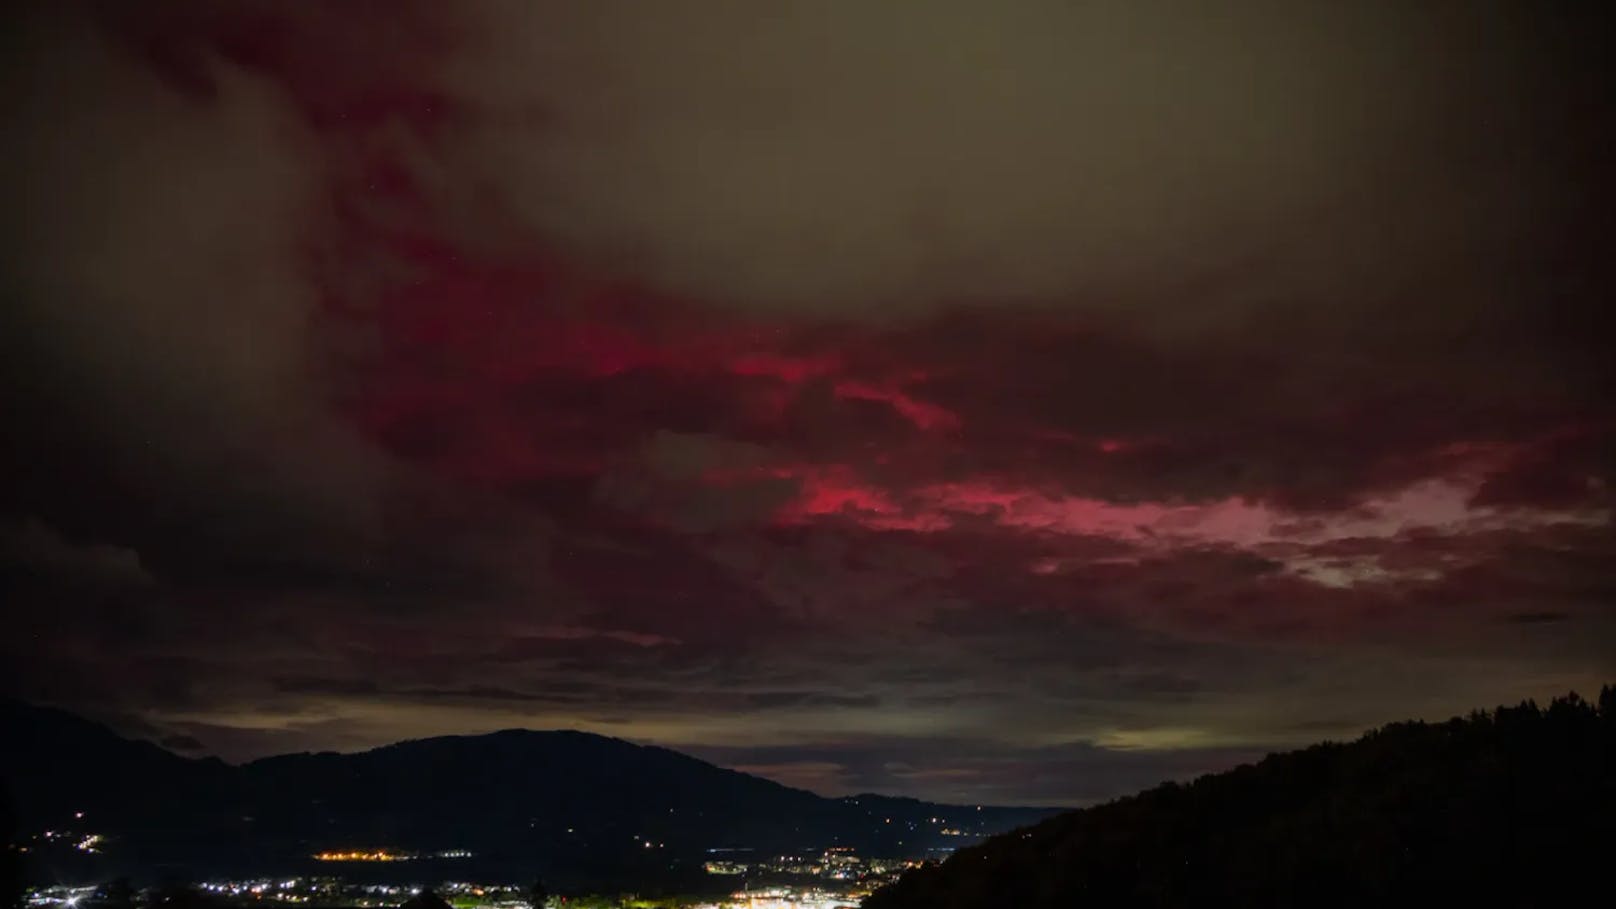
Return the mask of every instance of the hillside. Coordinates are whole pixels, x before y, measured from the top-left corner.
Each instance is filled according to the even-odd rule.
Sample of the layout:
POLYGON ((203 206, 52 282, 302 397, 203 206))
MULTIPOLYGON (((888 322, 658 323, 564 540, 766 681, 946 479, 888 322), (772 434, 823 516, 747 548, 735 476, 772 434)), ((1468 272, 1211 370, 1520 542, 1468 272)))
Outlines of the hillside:
POLYGON ((1323 744, 1179 785, 1167 784, 1129 798, 1061 815, 957 853, 942 865, 918 869, 865 901, 865 909, 984 909, 991 906, 1050 909, 1087 905, 1187 906, 1559 905, 1580 887, 1607 888, 1609 856, 1616 855, 1616 689, 1605 688, 1594 706, 1572 695, 1541 709, 1530 703, 1435 724, 1401 723, 1378 729, 1349 744, 1323 744))
POLYGON ((355 754, 298 754, 268 758, 240 766, 184 758, 60 711, 12 703, 0 708, 0 736, 21 745, 0 751, 0 774, 10 785, 23 835, 49 830, 107 835, 103 854, 93 859, 67 853, 57 866, 96 864, 94 874, 167 868, 196 874, 310 872, 315 851, 384 848, 415 853, 472 852, 471 858, 411 863, 410 871, 429 878, 440 873, 523 880, 538 872, 563 880, 627 882, 697 875, 708 849, 731 847, 783 852, 845 844, 871 855, 908 855, 959 842, 940 833, 947 826, 993 833, 1049 815, 1048 810, 962 807, 880 797, 833 799, 707 763, 674 751, 581 732, 508 731, 407 741, 355 754))

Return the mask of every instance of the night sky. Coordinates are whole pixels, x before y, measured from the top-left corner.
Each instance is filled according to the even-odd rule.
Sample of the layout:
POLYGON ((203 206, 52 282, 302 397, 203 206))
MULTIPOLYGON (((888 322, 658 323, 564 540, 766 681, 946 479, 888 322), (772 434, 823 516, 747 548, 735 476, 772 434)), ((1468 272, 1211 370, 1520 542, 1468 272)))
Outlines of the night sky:
POLYGON ((583 729, 671 747, 829 794, 869 790, 965 802, 1080 804, 1391 721, 1582 690, 1616 678, 1616 320, 1605 29, 1591 4, 600 3, 41 3, 5 16, 0 184, 0 352, 5 418, 0 679, 6 693, 79 711, 187 754, 245 758, 511 727, 583 729))

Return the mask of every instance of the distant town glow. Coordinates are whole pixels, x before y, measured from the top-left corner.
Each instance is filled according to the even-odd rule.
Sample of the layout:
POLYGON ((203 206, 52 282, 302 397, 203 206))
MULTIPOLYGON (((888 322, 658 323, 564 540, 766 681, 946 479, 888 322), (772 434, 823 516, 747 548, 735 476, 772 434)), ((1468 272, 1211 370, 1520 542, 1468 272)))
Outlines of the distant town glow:
POLYGON ((449 850, 425 854, 404 852, 385 849, 374 849, 368 850, 355 849, 347 850, 322 851, 311 855, 313 859, 323 862, 376 863, 401 862, 427 858, 454 859, 470 858, 474 853, 464 850, 449 850))

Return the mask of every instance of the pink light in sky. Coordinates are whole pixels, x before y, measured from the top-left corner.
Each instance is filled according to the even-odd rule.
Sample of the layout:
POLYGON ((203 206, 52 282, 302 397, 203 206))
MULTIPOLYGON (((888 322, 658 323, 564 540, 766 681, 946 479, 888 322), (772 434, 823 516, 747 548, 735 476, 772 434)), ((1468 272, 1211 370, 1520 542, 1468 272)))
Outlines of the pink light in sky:
POLYGON ((896 388, 865 382, 849 380, 837 383, 835 390, 838 398, 877 401, 887 404, 916 427, 923 430, 953 430, 959 428, 960 420, 957 415, 937 405, 919 400, 896 388))
MULTIPOLYGON (((1240 496, 1202 502, 1113 502, 986 481, 933 484, 906 491, 887 490, 866 482, 847 466, 797 468, 774 474, 799 481, 800 493, 775 516, 778 522, 792 524, 828 518, 846 519, 872 529, 933 533, 948 530, 968 521, 986 521, 1009 530, 1056 537, 1104 537, 1155 551, 1209 546, 1262 553, 1278 558, 1293 572, 1314 578, 1318 565, 1308 548, 1349 540, 1391 540, 1411 531, 1447 536, 1570 525, 1595 526, 1609 520, 1609 513, 1598 509, 1559 511, 1534 508, 1497 508, 1471 505, 1475 486, 1450 480, 1427 480, 1340 511, 1304 515, 1240 496)), ((1055 574, 1061 569, 1059 560, 1043 559, 1030 566, 1034 574, 1055 574)), ((1369 581, 1386 574, 1365 569, 1356 576, 1369 581)))

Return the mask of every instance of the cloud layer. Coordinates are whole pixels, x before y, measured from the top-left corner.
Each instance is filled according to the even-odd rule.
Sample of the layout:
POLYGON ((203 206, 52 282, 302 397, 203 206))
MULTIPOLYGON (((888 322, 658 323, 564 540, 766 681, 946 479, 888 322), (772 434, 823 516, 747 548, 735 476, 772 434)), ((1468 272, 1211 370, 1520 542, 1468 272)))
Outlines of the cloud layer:
POLYGON ((831 791, 875 789, 971 802, 1081 802, 1389 720, 1598 685, 1615 671, 1611 270, 1600 250, 1611 187, 1601 164, 1603 32, 1579 13, 1243 4, 1211 16, 1164 6, 749 4, 543 6, 482 2, 364 6, 47 4, 14 14, 6 83, 3 357, 9 427, 0 541, 6 584, 5 687, 229 758, 509 726, 573 726, 659 742, 831 791))

